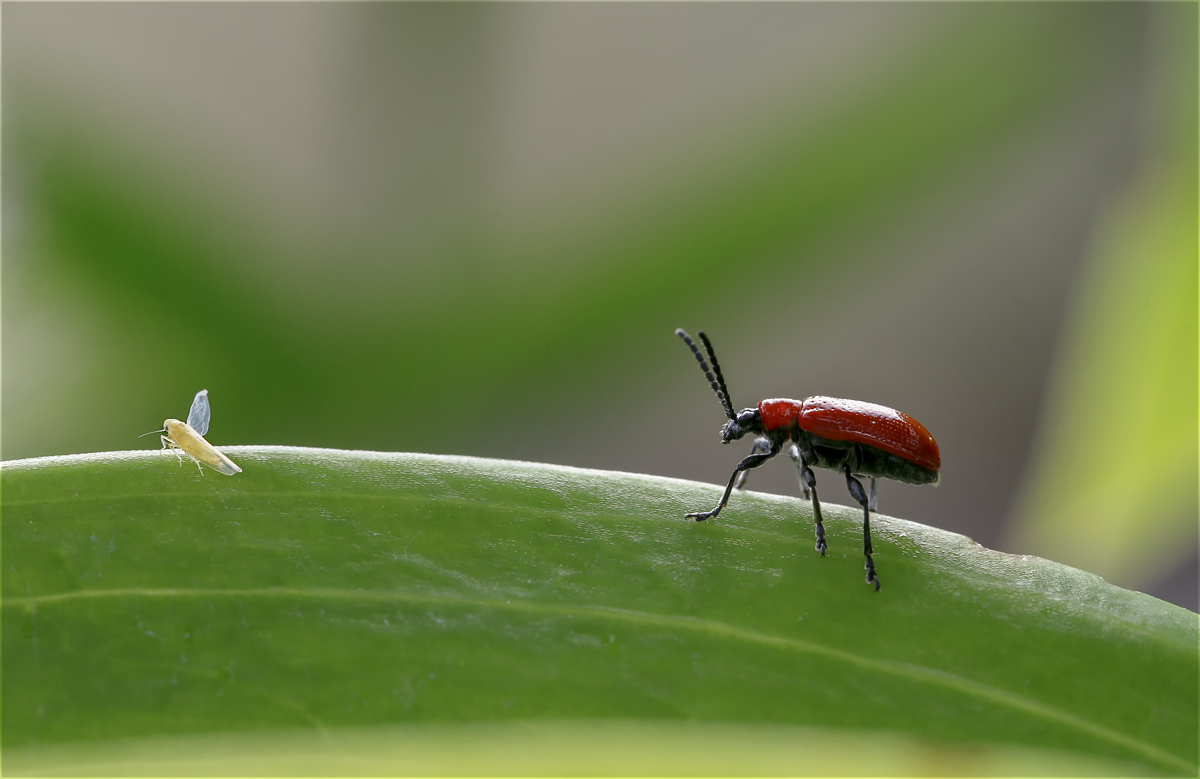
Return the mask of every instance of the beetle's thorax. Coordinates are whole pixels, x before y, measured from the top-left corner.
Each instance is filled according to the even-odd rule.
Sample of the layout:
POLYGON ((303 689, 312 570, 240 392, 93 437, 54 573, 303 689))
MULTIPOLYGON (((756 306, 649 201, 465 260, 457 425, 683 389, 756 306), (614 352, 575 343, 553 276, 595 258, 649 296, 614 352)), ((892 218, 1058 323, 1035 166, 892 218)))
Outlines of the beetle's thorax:
POLYGON ((796 400, 776 398, 764 400, 759 404, 758 411, 764 431, 769 432, 790 428, 796 424, 804 402, 796 400))

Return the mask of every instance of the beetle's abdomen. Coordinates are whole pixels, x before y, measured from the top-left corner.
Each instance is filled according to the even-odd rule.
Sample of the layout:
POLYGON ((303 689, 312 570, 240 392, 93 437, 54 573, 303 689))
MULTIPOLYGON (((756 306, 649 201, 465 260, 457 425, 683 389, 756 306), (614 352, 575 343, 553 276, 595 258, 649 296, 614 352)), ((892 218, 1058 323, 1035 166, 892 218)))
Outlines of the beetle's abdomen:
MULTIPOLYGON (((791 403, 798 407, 793 417, 801 429, 827 439, 860 443, 875 447, 932 471, 940 471, 940 451, 934 438, 922 424, 908 415, 890 408, 860 401, 814 396, 801 401, 764 401, 760 408, 768 404, 791 403)), ((764 424, 771 430, 764 414, 764 424)))

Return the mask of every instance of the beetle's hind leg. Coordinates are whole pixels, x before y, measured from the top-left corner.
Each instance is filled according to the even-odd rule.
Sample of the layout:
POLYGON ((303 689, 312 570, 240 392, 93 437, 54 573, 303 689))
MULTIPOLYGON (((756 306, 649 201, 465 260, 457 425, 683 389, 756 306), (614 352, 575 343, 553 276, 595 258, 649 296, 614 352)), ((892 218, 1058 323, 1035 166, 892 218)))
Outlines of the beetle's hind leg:
MULTIPOLYGON (((754 442, 751 452, 752 454, 770 453, 772 449, 771 441, 765 437, 758 437, 754 442)), ((749 474, 749 470, 743 470, 738 473, 734 484, 734 488, 739 490, 744 489, 749 474)))
POLYGON ((846 463, 843 468, 849 490, 854 498, 864 510, 863 532, 864 536, 864 549, 866 576, 867 583, 873 585, 877 592, 880 588, 880 583, 875 569, 870 529, 870 500, 860 481, 854 477, 850 465, 846 463))

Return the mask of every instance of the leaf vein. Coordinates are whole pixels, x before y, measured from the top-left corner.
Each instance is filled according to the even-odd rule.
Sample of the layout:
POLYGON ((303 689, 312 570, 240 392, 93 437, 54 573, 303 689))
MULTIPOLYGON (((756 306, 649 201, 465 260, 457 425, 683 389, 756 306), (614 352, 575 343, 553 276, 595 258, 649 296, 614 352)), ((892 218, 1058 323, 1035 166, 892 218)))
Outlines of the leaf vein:
POLYGON ((1122 747, 1162 765, 1193 773, 1195 765, 1153 745, 1053 706, 955 674, 928 667, 877 659, 793 638, 772 635, 709 619, 665 615, 601 606, 580 606, 461 598, 372 590, 320 588, 274 587, 248 589, 226 588, 147 588, 93 589, 51 594, 5 598, 4 607, 22 607, 36 612, 38 607, 83 599, 129 597, 247 597, 262 598, 289 597, 453 605, 470 605, 530 613, 571 616, 586 615, 656 626, 667 625, 735 640, 820 656, 861 667, 881 674, 903 677, 943 687, 1073 729, 1122 747))

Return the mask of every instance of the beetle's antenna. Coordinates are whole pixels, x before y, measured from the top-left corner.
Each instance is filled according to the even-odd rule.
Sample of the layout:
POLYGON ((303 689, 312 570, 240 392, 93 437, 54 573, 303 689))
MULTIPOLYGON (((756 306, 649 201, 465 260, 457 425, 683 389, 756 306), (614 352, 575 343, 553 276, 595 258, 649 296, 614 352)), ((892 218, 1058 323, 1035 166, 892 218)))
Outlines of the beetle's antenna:
POLYGON ((711 370, 708 363, 698 347, 688 334, 681 328, 676 330, 676 334, 689 346, 700 365, 713 390, 717 396, 730 420, 737 420, 731 404, 725 382, 709 340, 703 332, 699 332, 699 336, 705 347, 709 359, 712 363, 711 370))
POLYGON ((144 436, 158 433, 159 434, 166 432, 165 428, 160 430, 151 431, 147 433, 139 435, 139 438, 144 436))
POLYGON ((717 380, 720 386, 720 393, 723 398, 724 405, 730 418, 735 419, 736 415, 732 406, 728 389, 711 343, 707 336, 703 331, 699 331, 698 335, 704 345, 717 380))

